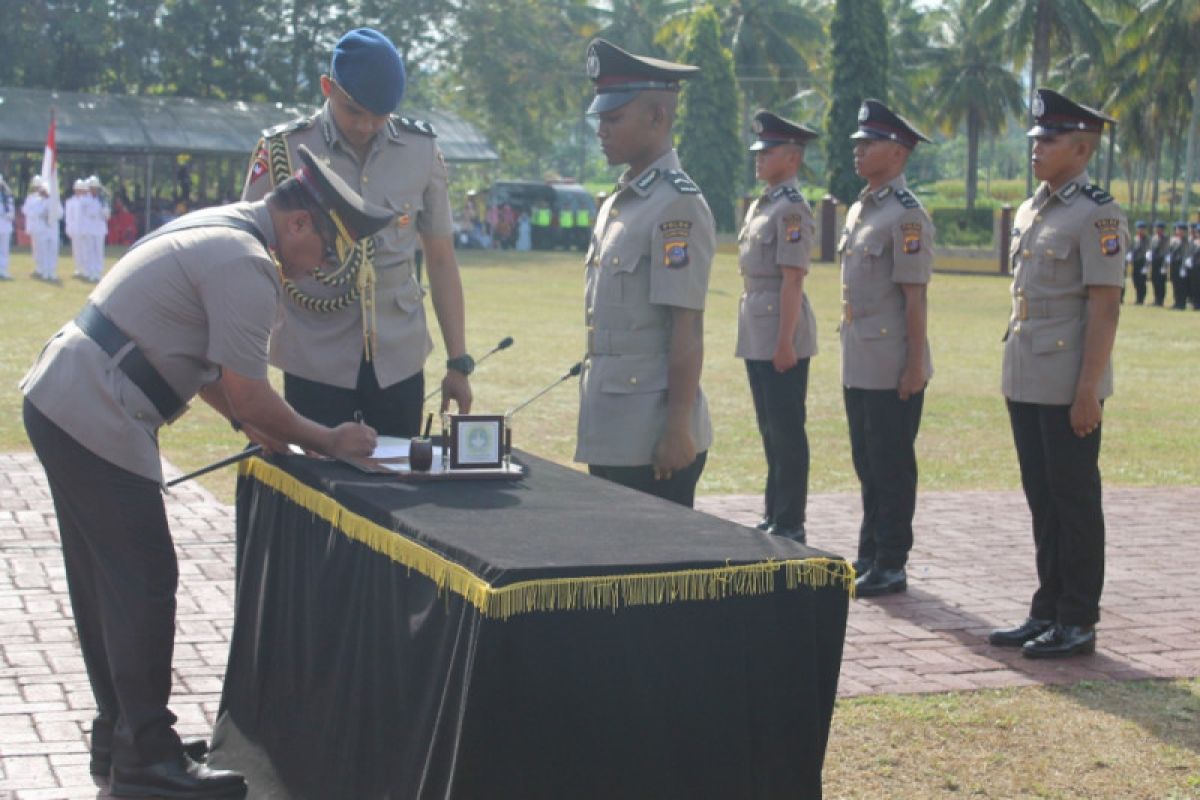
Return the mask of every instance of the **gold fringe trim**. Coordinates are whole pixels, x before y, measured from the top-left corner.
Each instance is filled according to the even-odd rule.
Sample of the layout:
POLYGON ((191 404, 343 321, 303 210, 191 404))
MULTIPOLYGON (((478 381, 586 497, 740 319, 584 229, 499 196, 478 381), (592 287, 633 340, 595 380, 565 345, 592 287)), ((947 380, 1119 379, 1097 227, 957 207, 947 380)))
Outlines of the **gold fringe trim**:
POLYGON ((853 594, 855 572, 848 561, 826 558, 776 561, 704 569, 622 575, 540 579, 494 588, 464 567, 412 540, 347 509, 329 497, 260 458, 251 458, 239 464, 239 474, 253 478, 324 520, 350 538, 433 581, 440 591, 448 590, 462 597, 486 617, 502 620, 530 612, 582 610, 616 610, 622 607, 693 601, 712 601, 734 596, 765 595, 775 590, 776 576, 782 570, 786 589, 840 587, 853 594))

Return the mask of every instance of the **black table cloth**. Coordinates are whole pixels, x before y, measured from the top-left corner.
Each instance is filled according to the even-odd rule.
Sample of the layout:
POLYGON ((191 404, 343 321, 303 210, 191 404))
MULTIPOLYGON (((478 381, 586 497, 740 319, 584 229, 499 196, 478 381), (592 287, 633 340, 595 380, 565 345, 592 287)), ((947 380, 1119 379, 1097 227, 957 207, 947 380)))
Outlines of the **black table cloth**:
POLYGON ((235 621, 213 762, 247 772, 253 798, 393 798, 818 798, 846 625, 850 569, 844 560, 522 454, 526 480, 411 483, 359 473, 340 463, 291 456, 243 462, 237 499, 238 559, 235 621))

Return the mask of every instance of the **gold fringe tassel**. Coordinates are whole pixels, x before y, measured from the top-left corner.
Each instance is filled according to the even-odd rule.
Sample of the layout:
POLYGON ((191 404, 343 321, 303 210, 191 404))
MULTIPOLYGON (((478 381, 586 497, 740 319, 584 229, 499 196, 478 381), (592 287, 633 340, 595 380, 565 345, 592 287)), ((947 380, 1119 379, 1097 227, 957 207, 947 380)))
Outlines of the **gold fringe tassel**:
POLYGON ((517 615, 534 612, 578 610, 616 610, 621 607, 692 601, 712 601, 734 596, 764 595, 774 591, 777 573, 783 571, 786 589, 840 587, 853 593, 855 571, 845 560, 825 558, 777 561, 703 569, 607 576, 538 579, 495 588, 466 569, 414 541, 344 508, 336 501, 257 457, 240 463, 239 472, 286 496, 289 500, 325 520, 342 533, 433 581, 439 588, 459 595, 486 617, 504 620, 517 615))

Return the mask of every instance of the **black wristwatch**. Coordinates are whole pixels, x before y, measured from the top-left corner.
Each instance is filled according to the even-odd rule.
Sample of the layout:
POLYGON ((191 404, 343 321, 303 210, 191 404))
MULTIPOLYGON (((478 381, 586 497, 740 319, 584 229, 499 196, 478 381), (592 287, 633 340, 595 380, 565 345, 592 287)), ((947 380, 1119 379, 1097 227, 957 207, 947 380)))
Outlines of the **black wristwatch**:
POLYGON ((475 365, 474 359, 469 354, 465 354, 455 358, 451 358, 446 361, 446 365, 447 369, 458 371, 464 375, 469 376, 474 371, 475 365))

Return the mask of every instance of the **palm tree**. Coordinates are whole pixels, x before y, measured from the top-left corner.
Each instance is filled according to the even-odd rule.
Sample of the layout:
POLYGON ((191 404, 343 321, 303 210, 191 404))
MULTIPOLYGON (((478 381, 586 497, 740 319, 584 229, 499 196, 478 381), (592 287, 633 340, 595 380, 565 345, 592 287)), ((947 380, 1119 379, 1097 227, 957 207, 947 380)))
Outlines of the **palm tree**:
POLYGON ((930 55, 935 74, 932 93, 935 99, 934 117, 944 131, 950 135, 965 124, 967 137, 966 201, 968 210, 974 208, 978 186, 978 154, 981 133, 1002 129, 1009 114, 1019 116, 1022 111, 1020 82, 1004 63, 996 33, 987 31, 981 24, 977 9, 987 0, 948 0, 938 36, 942 43, 930 55))
POLYGON ((1176 108, 1155 108, 1152 113, 1159 114, 1164 122, 1169 122, 1174 113, 1180 121, 1186 112, 1186 99, 1191 83, 1190 118, 1186 126, 1186 137, 1182 210, 1184 218, 1188 218, 1192 183, 1196 173, 1196 157, 1197 139, 1200 134, 1200 52, 1195 44, 1200 40, 1200 5, 1193 0, 1146 0, 1120 32, 1120 40, 1125 51, 1119 65, 1130 78, 1119 85, 1118 100, 1128 105, 1147 100, 1157 95, 1176 108))
MULTIPOLYGON (((1054 51, 1067 52, 1079 50, 1103 54, 1111 53, 1111 44, 1106 32, 1104 21, 1097 11, 1129 0, 987 0, 979 10, 980 23, 985 29, 995 32, 1007 30, 1008 51, 1018 67, 1029 61, 1028 103, 1031 110, 1035 89, 1046 80, 1054 51)), ((1032 177, 1031 164, 1027 164, 1027 193, 1032 193, 1032 177)))

